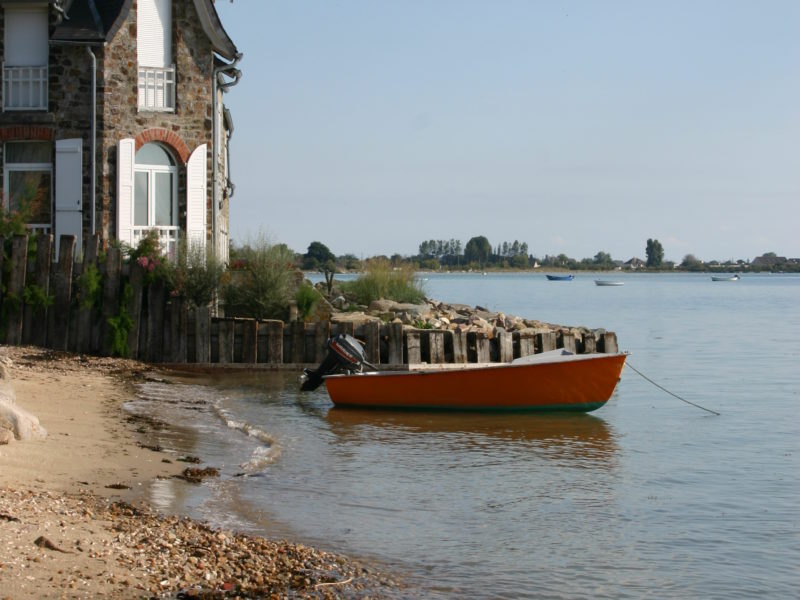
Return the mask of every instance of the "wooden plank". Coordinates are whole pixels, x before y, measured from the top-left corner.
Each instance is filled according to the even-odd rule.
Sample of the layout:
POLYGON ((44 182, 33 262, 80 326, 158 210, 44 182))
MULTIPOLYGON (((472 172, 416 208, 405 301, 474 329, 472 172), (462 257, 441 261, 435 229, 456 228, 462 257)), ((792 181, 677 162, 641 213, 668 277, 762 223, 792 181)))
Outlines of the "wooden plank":
POLYGON ((390 323, 388 326, 388 360, 389 364, 403 364, 403 327, 402 323, 390 323))
POLYGON ((380 364, 380 322, 376 321, 367 321, 364 325, 364 329, 363 333, 365 344, 365 356, 367 361, 374 365, 380 364))
POLYGON ((551 331, 541 332, 536 334, 537 346, 540 352, 545 352, 557 349, 556 348, 556 336, 555 332, 551 331))
POLYGON ((218 326, 218 349, 219 363, 226 364, 234 362, 234 343, 235 321, 231 318, 222 318, 217 320, 218 326))
MULTIPOLYGON (((53 236, 49 234, 39 234, 39 238, 36 250, 36 271, 34 275, 36 283, 46 296, 50 296, 50 269, 53 258, 53 236)), ((47 313, 52 307, 43 311, 35 312, 33 323, 31 323, 31 344, 37 346, 44 347, 47 343, 47 313)), ((0 261, 0 273, 2 273, 2 264, 0 261)))
POLYGON ((512 361, 514 357, 513 344, 513 337, 512 333, 505 331, 500 331, 498 335, 499 362, 508 363, 512 361))
POLYGON ((142 311, 144 288, 144 269, 138 264, 135 263, 131 265, 129 280, 129 284, 131 287, 131 292, 126 309, 133 323, 131 330, 128 335, 128 343, 129 353, 131 358, 138 358, 141 333, 142 329, 142 311))
POLYGON ((406 344, 406 351, 407 363, 421 363, 421 352, 420 333, 417 331, 409 331, 405 334, 406 344))
POLYGON ((209 363, 211 355, 211 310, 209 306, 197 307, 195 315, 195 361, 198 363, 209 363))
POLYGON ((67 350, 71 302, 73 263, 74 252, 76 243, 76 235, 61 235, 59 242, 59 259, 52 277, 52 287, 54 298, 52 310, 48 312, 48 346, 57 350, 67 350))
POLYGON ((258 362, 258 321, 254 319, 244 319, 242 322, 242 358, 241 362, 246 363, 254 363, 258 362))
POLYGON ((305 324, 301 321, 294 321, 290 323, 291 341, 291 348, 290 359, 292 363, 299 364, 304 363, 305 345, 305 324))
POLYGON ((486 363, 490 362, 491 353, 490 340, 487 333, 482 331, 476 332, 475 340, 476 344, 476 362, 481 363, 486 363))
POLYGON ((23 303, 27 264, 28 237, 24 235, 14 235, 12 239, 11 268, 6 294, 9 301, 6 308, 6 343, 12 345, 20 345, 22 341, 23 318, 24 314, 23 303))
POLYGON ((26 301, 24 296, 32 289, 32 284, 35 284, 35 271, 36 253, 27 253, 25 279, 27 283, 23 291, 23 303, 21 307, 21 329, 20 344, 29 345, 32 332, 32 325, 34 318, 35 306, 26 301))
POLYGON ((431 330, 429 333, 429 340, 430 364, 438 364, 445 363, 445 331, 431 330))
POLYGON ((456 329, 452 331, 453 347, 453 362, 456 364, 463 364, 467 363, 468 356, 467 347, 467 333, 461 329, 456 329))
MULTIPOLYGON (((104 357, 111 354, 111 343, 109 319, 118 315, 120 308, 120 286, 121 252, 120 248, 112 246, 107 250, 105 265, 105 276, 103 286, 102 327, 101 325, 102 336, 100 343, 100 352, 104 357)), ((163 316, 161 323, 163 328, 163 316)))

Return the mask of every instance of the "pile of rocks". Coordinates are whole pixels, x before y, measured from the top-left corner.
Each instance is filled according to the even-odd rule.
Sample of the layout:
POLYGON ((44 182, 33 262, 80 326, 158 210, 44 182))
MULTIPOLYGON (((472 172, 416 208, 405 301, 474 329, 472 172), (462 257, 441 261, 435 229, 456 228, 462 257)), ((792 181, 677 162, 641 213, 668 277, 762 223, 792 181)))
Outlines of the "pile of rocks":
POLYGON ((589 334, 600 335, 606 331, 602 329, 592 329, 582 326, 573 327, 553 324, 489 310, 480 306, 473 307, 463 304, 454 304, 428 299, 419 304, 400 303, 390 300, 382 299, 374 301, 368 306, 352 306, 343 296, 339 296, 325 307, 326 317, 333 323, 349 321, 354 322, 377 320, 387 323, 402 323, 405 329, 461 330, 467 332, 483 332, 491 339, 495 338, 501 331, 533 334, 551 332, 573 334, 578 340, 589 334))

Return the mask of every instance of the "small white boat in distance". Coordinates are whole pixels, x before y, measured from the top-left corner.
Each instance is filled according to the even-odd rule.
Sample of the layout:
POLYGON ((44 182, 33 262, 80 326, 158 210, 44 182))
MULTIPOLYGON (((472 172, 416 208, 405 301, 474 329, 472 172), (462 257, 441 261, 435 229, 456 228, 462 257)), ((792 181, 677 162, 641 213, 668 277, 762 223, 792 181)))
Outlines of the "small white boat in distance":
POLYGON ((711 277, 712 281, 738 281, 740 278, 738 274, 736 274, 732 276, 713 276, 711 277))
POLYGON ((600 286, 620 286, 624 285, 624 282, 619 281, 605 280, 595 280, 595 285, 600 286))

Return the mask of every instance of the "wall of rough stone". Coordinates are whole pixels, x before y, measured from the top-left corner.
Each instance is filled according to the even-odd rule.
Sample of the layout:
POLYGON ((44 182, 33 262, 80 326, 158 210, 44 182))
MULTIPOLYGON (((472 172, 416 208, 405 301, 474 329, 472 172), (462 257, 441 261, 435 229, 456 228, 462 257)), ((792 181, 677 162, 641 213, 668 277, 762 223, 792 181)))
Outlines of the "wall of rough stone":
MULTIPOLYGON (((138 85, 136 0, 133 0, 131 9, 113 39, 107 45, 91 47, 97 58, 97 154, 96 227, 104 245, 116 237, 116 166, 117 142, 123 138, 157 139, 174 148, 173 153, 180 164, 198 145, 208 144, 207 164, 209 176, 207 207, 208 240, 211 232, 212 164, 212 99, 213 49, 201 25, 193 2, 189 0, 173 0, 173 57, 176 67, 176 109, 174 113, 138 111, 138 85)), ((51 44, 49 62, 49 112, 0 112, 0 149, 4 140, 25 139, 21 125, 37 133, 36 139, 59 139, 81 137, 84 141, 83 223, 85 236, 91 232, 90 186, 90 148, 91 58, 84 45, 51 44)), ((186 169, 183 163, 179 169, 179 226, 186 230, 186 169)), ((3 11, 0 9, 0 32, 3 31, 3 11)), ((2 190, 2 172, 0 168, 0 190, 2 190)), ((2 51, 2 35, 0 35, 0 55, 2 51)))

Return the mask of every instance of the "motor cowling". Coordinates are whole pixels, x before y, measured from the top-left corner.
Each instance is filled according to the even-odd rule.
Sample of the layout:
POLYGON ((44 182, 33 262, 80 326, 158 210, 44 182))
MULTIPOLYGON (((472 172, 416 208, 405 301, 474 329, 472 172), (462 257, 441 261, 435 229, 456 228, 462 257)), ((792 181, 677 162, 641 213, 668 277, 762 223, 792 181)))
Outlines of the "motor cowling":
POLYGON ((347 373, 361 372, 365 359, 364 349, 357 339, 347 334, 338 334, 329 339, 326 345, 329 352, 316 370, 305 369, 301 381, 302 381, 300 389, 304 391, 310 391, 316 389, 322 384, 324 376, 342 372, 347 373))

